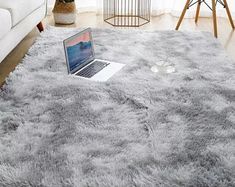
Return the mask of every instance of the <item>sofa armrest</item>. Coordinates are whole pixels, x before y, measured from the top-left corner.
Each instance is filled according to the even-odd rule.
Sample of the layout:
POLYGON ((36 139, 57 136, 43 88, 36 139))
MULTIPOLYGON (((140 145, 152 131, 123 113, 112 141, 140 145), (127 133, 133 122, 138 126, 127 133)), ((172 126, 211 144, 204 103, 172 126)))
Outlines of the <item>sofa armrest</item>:
POLYGON ((47 16, 48 10, 48 0, 45 0, 46 9, 45 14, 45 18, 47 16))

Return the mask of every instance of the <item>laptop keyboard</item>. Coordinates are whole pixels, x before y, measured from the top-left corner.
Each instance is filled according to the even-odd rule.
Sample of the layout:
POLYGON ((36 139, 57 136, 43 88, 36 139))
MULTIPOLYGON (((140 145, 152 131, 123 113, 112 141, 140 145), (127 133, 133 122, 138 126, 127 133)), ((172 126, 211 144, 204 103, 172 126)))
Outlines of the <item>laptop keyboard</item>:
POLYGON ((90 78, 100 71, 108 65, 110 64, 105 62, 100 61, 96 61, 92 63, 74 75, 81 76, 86 78, 90 78))

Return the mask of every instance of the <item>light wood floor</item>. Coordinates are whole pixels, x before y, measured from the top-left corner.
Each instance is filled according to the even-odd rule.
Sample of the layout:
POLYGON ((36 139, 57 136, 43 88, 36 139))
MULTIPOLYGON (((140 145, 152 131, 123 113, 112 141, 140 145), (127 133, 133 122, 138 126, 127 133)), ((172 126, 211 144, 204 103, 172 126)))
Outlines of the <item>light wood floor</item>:
MULTIPOLYGON (((24 39, 6 58, 0 65, 0 85, 2 85, 10 72, 14 71, 15 67, 19 64, 24 56, 27 52, 27 51, 34 42, 37 37, 40 34, 36 28, 32 32, 27 35, 24 39)), ((84 28, 88 27, 109 28, 113 27, 103 21, 102 16, 98 16, 94 13, 90 12, 91 13, 82 13, 77 15, 77 20, 75 24, 67 26, 57 25, 54 24, 53 16, 49 16, 43 20, 44 25, 51 25, 59 27, 79 27, 84 28)), ((232 58, 235 59, 235 31, 231 29, 231 27, 228 20, 224 18, 218 18, 218 33, 219 35, 218 39, 224 47, 225 49, 232 58)), ((167 14, 156 17, 152 17, 152 18, 150 23, 139 28, 135 28, 133 29, 156 30, 174 30, 175 27, 178 20, 178 18, 172 16, 167 14)), ((213 33, 213 27, 211 18, 199 18, 199 21, 197 25, 195 24, 194 19, 184 19, 182 24, 179 30, 202 31, 208 31, 213 33)))

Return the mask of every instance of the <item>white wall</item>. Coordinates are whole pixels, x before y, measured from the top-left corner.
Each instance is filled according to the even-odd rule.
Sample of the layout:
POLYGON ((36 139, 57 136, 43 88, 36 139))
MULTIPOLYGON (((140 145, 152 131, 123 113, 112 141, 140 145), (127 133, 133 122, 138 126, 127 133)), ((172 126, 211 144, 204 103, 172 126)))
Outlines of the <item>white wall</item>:
MULTIPOLYGON (((75 0, 77 8, 79 9, 81 8, 85 8, 94 7, 94 9, 97 5, 97 0, 75 0)), ((49 7, 53 7, 55 0, 48 0, 48 5, 49 7)))
MULTIPOLYGON (((77 9, 77 12, 89 12, 94 11, 98 13, 99 14, 103 13, 102 12, 102 10, 103 0, 75 0, 76 5, 77 9)), ((55 0, 48 0, 48 14, 51 14, 51 12, 55 2, 55 0)))
MULTIPOLYGON (((179 16, 184 6, 186 0, 152 0, 152 15, 159 15, 163 13, 170 13, 175 16, 179 16)), ((78 12, 95 11, 98 13, 102 13, 103 0, 75 0, 78 12)), ((201 10, 200 16, 206 16, 204 17, 210 16, 211 18, 211 12, 203 3, 201 10)), ((228 0, 229 7, 233 17, 234 20, 235 18, 235 0, 228 0)), ((218 16, 227 18, 226 11, 222 6, 218 5, 217 14, 218 16)), ((196 6, 195 6, 190 9, 190 11, 187 11, 186 17, 194 17, 195 15, 195 10, 196 6)), ((51 12, 50 11, 54 5, 55 0, 48 0, 49 13, 51 12)))

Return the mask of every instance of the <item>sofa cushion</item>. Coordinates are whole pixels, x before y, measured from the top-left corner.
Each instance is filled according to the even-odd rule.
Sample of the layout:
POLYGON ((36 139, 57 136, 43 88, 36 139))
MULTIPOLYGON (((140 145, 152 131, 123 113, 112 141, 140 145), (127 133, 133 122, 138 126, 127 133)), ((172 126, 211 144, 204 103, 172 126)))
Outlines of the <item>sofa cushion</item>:
POLYGON ((5 9, 1 9, 0 7, 0 19, 1 17, 0 22, 0 39, 4 36, 11 30, 12 24, 11 19, 11 15, 9 11, 5 9))
POLYGON ((22 20, 32 12, 41 6, 45 1, 46 0, 0 0, 0 8, 4 8, 9 10, 11 14, 12 18, 12 26, 14 26, 22 20))

